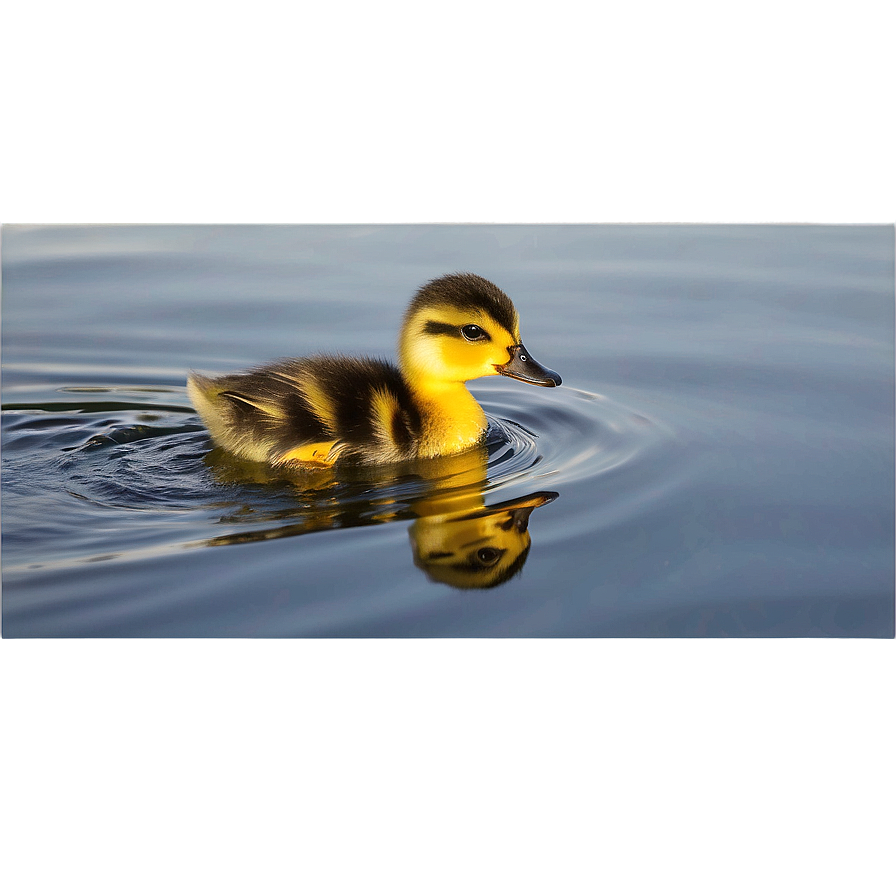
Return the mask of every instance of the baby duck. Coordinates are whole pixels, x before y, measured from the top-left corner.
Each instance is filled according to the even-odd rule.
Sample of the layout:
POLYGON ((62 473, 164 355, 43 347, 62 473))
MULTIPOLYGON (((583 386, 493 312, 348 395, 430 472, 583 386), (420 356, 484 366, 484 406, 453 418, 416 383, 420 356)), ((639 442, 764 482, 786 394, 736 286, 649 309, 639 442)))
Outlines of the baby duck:
POLYGON ((300 359, 283 359, 244 373, 208 378, 192 372, 187 381, 188 395, 216 443, 237 456, 274 465, 330 466, 338 460, 369 464, 391 463, 461 452, 481 442, 487 427, 486 415, 465 386, 467 380, 499 374, 537 385, 551 387, 562 384, 559 375, 535 362, 521 341, 517 311, 509 297, 490 281, 471 273, 457 273, 434 279, 419 289, 405 313, 398 346, 399 367, 379 359, 324 355, 300 359))

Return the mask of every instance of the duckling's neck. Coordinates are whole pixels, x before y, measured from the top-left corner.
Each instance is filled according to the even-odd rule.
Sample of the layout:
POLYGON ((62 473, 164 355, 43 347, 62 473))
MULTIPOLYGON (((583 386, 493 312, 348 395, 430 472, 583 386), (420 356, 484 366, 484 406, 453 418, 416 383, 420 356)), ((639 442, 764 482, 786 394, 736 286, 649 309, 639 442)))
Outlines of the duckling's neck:
POLYGON ((421 429, 420 454, 424 456, 434 456, 461 451, 471 447, 480 442, 486 430, 487 424, 485 414, 463 382, 449 382, 433 380, 424 380, 411 383, 411 389, 421 414, 421 429))

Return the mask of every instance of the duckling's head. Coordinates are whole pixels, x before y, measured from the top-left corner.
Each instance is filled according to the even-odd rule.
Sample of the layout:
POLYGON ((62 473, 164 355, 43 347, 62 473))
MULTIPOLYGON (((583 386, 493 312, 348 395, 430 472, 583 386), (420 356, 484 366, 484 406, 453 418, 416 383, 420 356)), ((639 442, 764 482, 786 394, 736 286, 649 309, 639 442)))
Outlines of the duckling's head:
POLYGON ((406 313, 400 337, 399 358, 403 370, 411 382, 436 387, 440 384, 454 384, 484 376, 500 374, 538 385, 555 386, 561 383, 560 376, 536 362, 522 344, 517 311, 509 297, 490 281, 471 273, 458 273, 441 277, 426 284, 417 292, 406 313))

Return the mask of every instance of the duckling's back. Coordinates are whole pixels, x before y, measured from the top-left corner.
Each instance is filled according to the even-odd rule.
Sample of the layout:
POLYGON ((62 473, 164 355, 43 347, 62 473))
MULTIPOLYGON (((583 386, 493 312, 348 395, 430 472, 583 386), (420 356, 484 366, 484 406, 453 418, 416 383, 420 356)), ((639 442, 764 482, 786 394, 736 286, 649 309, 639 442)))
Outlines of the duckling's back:
POLYGON ((320 356, 312 358, 283 360, 243 373, 212 379, 193 373, 188 379, 188 394, 215 441, 227 450, 243 458, 279 465, 292 462, 329 464, 338 459, 374 464, 406 460, 417 455, 421 426, 420 413, 402 375, 394 365, 378 359, 320 356))

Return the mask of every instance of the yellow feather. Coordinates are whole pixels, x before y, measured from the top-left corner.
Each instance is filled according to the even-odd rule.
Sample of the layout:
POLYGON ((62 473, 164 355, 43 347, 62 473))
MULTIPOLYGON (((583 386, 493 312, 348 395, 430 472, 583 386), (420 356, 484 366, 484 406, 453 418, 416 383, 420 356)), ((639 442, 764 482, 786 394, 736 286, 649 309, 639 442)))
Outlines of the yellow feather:
POLYGON ((382 390, 375 390, 372 396, 371 403, 371 421, 378 436, 384 441, 391 441, 393 437, 392 432, 392 423, 395 412, 398 407, 397 399, 389 392, 382 390))
POLYGON ((312 375, 301 384, 301 391, 317 417, 332 431, 336 431, 336 415, 332 400, 326 391, 325 385, 318 382, 312 375))

